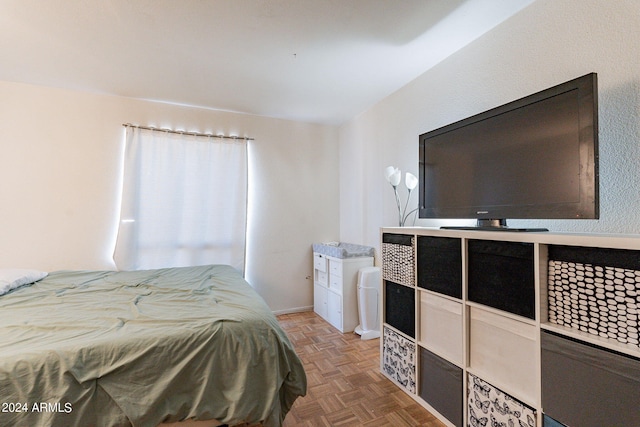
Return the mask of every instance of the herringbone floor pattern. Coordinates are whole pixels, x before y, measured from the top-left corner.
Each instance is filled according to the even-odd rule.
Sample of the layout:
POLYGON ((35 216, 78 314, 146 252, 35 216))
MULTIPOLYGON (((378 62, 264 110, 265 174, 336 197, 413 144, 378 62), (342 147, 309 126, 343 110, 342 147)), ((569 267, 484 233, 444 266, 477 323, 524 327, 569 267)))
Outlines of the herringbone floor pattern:
POLYGON ((307 395, 296 400, 284 423, 285 427, 339 426, 412 427, 420 426, 431 427, 442 427, 442 423, 380 373, 379 366, 379 339, 363 341, 358 335, 352 333, 342 334, 313 312, 304 312, 277 316, 278 320, 288 335, 305 366, 308 382, 307 395))

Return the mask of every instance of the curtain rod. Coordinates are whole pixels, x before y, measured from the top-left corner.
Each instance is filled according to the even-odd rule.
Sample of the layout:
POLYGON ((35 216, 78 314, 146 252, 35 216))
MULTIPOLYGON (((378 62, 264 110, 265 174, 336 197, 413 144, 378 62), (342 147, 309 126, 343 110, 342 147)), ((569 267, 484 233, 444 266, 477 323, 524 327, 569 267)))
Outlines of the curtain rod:
POLYGON ((175 130, 171 129, 150 127, 143 126, 126 123, 121 126, 130 127, 154 131, 162 132, 179 134, 195 136, 201 137, 205 137, 227 139, 238 140, 251 141, 255 138, 248 137, 244 137, 223 135, 219 135, 209 134, 187 131, 175 130))

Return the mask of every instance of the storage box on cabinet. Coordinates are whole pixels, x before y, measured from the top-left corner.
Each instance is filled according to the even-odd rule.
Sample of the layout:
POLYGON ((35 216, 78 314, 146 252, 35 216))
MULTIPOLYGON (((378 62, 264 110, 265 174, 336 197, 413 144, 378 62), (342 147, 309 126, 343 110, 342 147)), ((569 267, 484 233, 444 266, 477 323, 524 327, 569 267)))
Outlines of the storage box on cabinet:
POLYGON ((329 289, 341 295, 343 291, 343 260, 333 259, 329 258, 329 289))
POLYGON ((425 349, 420 347, 420 367, 419 396, 432 407, 456 426, 461 427, 463 424, 463 370, 459 367, 447 361, 425 349))
POLYGON ((385 280, 384 285, 385 289, 384 312, 384 322, 390 325, 414 339, 415 337, 415 290, 416 289, 385 280))
POLYGON ((422 291, 420 294, 420 343, 433 352, 460 366, 463 366, 463 308, 462 303, 422 291))
POLYGON ((468 240, 468 300, 489 306, 535 320, 535 291, 534 258, 533 244, 527 243, 479 240, 468 240))
POLYGON ((320 285, 326 287, 328 287, 329 282, 328 281, 329 274, 328 273, 328 260, 326 256, 322 254, 314 253, 314 284, 320 285))
POLYGON ((330 290, 327 294, 327 320, 340 331, 344 331, 344 327, 343 322, 344 317, 342 300, 342 296, 330 290))
POLYGON ((319 270, 316 270, 315 277, 315 283, 325 286, 325 287, 328 286, 328 276, 327 272, 323 272, 319 270))
POLYGON ((539 400, 537 357, 538 352, 537 329, 535 325, 508 318, 479 308, 469 307, 469 365, 472 370, 493 383, 498 384, 531 404, 536 404, 539 400))
POLYGON ((342 281, 343 283, 342 277, 331 274, 329 278, 329 289, 338 294, 342 294, 342 281))
POLYGON ((596 346, 543 331, 541 331, 542 405, 546 414, 565 425, 587 427, 618 426, 640 426, 640 359, 603 349, 596 346))
POLYGON ((388 327, 384 326, 383 331, 382 354, 382 372, 394 381, 400 386, 410 393, 415 394, 416 390, 416 348, 414 342, 388 327))
POLYGON ((417 280, 418 286, 433 291, 457 298, 462 298, 462 253, 461 240, 456 238, 424 236, 418 236, 417 243, 417 280))
POLYGON ((314 311, 323 318, 327 319, 328 315, 328 309, 327 305, 328 301, 328 292, 327 288, 317 284, 314 284, 314 311))
POLYGON ((342 262, 339 260, 329 259, 329 268, 330 274, 338 277, 342 277, 342 262))
POLYGON ((384 233, 382 237, 382 279, 409 286, 415 286, 415 276, 414 272, 415 266, 415 255, 414 247, 415 237, 411 235, 384 233))
POLYGON ((327 259, 325 255, 317 253, 314 253, 314 270, 325 273, 327 272, 327 259))
POLYGON ((519 400, 481 378, 469 373, 467 388, 468 387, 467 401, 468 407, 468 417, 469 421, 466 425, 475 427, 482 426, 507 427, 505 426, 522 427, 535 427, 537 424, 537 411, 519 400))
POLYGON ((586 332, 590 334, 639 347, 640 343, 640 251, 612 249, 575 247, 551 245, 549 249, 548 274, 548 322, 586 332))

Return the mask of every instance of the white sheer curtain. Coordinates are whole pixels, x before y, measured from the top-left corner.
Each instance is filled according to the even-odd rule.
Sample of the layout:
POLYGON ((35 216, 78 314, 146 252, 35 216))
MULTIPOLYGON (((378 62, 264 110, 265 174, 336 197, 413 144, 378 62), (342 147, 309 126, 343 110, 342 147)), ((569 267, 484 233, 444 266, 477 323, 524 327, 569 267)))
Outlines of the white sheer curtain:
POLYGON ((244 272, 247 199, 247 143, 243 140, 233 140, 149 130, 127 126, 121 215, 114 257, 117 267, 122 270, 129 270, 210 264, 228 264, 244 272))

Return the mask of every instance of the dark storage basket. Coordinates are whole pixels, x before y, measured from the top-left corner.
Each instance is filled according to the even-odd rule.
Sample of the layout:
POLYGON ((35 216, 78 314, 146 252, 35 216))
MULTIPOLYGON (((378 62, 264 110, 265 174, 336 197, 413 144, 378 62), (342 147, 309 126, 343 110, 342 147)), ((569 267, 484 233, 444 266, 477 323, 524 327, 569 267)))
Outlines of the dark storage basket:
POLYGON ((640 426, 640 359, 607 350, 594 345, 560 336, 543 330, 541 336, 542 398, 542 405, 546 413, 555 420, 570 426, 592 427, 613 426, 640 426))
POLYGON ((462 296, 462 254, 461 239, 455 238, 420 236, 417 242, 417 272, 418 286, 429 290, 460 299, 462 296))
POLYGON ((528 243, 475 240, 468 240, 468 299, 472 301, 535 320, 535 289, 533 244, 528 243))
POLYGON ((389 281, 385 281, 385 305, 384 322, 392 326, 412 338, 415 338, 415 289, 389 281))
POLYGON ((420 397, 456 426, 463 427, 463 373, 462 369, 429 351, 420 347, 420 372, 419 393, 420 397))

